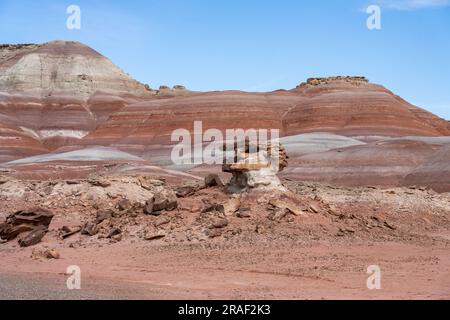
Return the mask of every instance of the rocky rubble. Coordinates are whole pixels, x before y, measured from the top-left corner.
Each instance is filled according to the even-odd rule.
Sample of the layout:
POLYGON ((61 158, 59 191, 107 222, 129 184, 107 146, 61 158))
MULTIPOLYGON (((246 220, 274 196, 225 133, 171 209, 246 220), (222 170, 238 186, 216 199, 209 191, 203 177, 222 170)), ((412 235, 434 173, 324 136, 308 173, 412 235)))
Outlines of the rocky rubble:
POLYGON ((7 217, 6 222, 0 225, 0 239, 10 241, 14 239, 18 236, 24 233, 29 232, 26 236, 19 239, 19 243, 21 247, 26 247, 34 245, 40 242, 47 232, 54 215, 48 210, 40 208, 36 208, 32 209, 19 211, 7 217))
MULTIPOLYGON (((447 241, 443 238, 424 236, 429 233, 438 234, 450 228, 450 200, 447 195, 440 195, 424 188, 410 189, 402 188, 387 190, 375 188, 341 188, 333 186, 284 181, 282 189, 249 188, 236 194, 228 192, 229 184, 211 183, 216 178, 210 175, 203 184, 195 182, 188 185, 168 184, 164 181, 147 176, 112 176, 92 177, 86 180, 28 181, 10 179, 0 186, 0 219, 5 218, 0 234, 8 247, 17 236, 21 246, 31 246, 43 241, 45 246, 49 244, 73 248, 91 246, 99 247, 125 241, 131 244, 141 241, 150 245, 159 245, 167 243, 200 243, 207 242, 246 243, 289 240, 304 243, 326 239, 337 241, 353 241, 358 239, 416 241, 447 241), (23 210, 36 206, 43 209, 23 210)), ((51 256, 45 253, 35 254, 42 257, 51 256)))
POLYGON ((350 84, 354 86, 359 86, 370 83, 369 82, 369 81, 366 77, 360 76, 336 76, 332 77, 312 78, 308 78, 306 82, 299 85, 298 88, 311 87, 329 84, 331 83, 342 82, 350 84))

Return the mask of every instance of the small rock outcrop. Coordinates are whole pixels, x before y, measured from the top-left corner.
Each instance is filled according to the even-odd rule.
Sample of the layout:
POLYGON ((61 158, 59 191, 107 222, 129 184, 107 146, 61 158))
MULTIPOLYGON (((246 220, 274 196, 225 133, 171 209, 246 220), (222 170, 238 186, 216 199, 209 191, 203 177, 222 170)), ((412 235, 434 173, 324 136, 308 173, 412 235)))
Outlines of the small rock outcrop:
POLYGON ((350 84, 354 86, 358 86, 366 84, 370 83, 369 82, 369 81, 366 77, 360 76, 335 76, 333 77, 327 77, 311 78, 307 79, 307 81, 299 85, 299 88, 306 87, 316 86, 329 84, 331 83, 342 82, 350 84))
POLYGON ((235 145, 231 146, 226 142, 224 146, 224 151, 234 150, 233 154, 233 158, 227 157, 224 162, 222 170, 233 175, 227 186, 229 192, 234 193, 239 193, 255 189, 260 190, 274 190, 285 191, 286 189, 282 186, 281 182, 277 176, 277 173, 283 170, 287 167, 288 163, 287 161, 288 157, 284 148, 279 142, 275 143, 269 142, 265 144, 257 144, 247 139, 242 143, 232 143, 235 145))

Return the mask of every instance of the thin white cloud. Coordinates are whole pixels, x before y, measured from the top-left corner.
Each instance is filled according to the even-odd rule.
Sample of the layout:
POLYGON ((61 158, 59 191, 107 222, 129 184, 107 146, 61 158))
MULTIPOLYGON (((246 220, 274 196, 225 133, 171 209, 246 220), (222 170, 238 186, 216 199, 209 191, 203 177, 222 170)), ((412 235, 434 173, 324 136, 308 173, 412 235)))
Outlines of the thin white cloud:
POLYGON ((243 91, 250 92, 254 92, 265 91, 274 89, 275 88, 272 88, 286 78, 283 76, 277 76, 279 77, 275 77, 275 78, 265 82, 257 84, 245 89, 243 89, 243 91))
POLYGON ((429 8, 436 8, 450 6, 450 0, 377 0, 377 4, 385 8, 395 10, 407 11, 424 9, 429 8))

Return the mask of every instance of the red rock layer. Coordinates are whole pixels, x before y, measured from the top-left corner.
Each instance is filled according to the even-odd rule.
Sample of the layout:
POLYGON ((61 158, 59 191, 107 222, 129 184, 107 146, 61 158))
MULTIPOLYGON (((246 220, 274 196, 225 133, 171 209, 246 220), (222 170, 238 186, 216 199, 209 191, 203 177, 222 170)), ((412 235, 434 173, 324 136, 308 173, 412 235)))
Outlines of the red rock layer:
POLYGON ((288 111, 283 118, 283 122, 286 136, 303 132, 316 132, 321 131, 338 133, 349 136, 368 135, 396 136, 413 135, 433 136, 450 135, 450 128, 445 120, 439 118, 430 113, 409 104, 381 86, 367 83, 355 85, 338 81, 332 81, 323 85, 311 86, 301 86, 293 91, 306 98, 288 111))
POLYGON ((177 129, 186 129, 193 132, 194 121, 202 121, 204 131, 211 128, 222 130, 238 128, 247 129, 253 128, 257 129, 264 128, 282 128, 281 115, 286 109, 286 103, 275 96, 267 96, 263 94, 252 94, 240 92, 223 92, 217 93, 196 94, 191 96, 147 101, 131 105, 114 114, 81 142, 86 144, 99 145, 112 145, 121 149, 141 155, 160 146, 171 145, 171 133, 177 129), (273 106, 279 104, 278 108, 273 106))
MULTIPOLYGON (((414 135, 433 136, 450 135, 450 130, 447 122, 423 110, 406 103, 381 86, 369 84, 354 86, 331 83, 310 88, 300 87, 291 91, 278 91, 270 93, 214 92, 199 94, 183 97, 146 101, 128 106, 115 113, 82 141, 83 144, 98 145, 111 145, 141 155, 147 154, 146 158, 161 157, 161 148, 174 144, 169 139, 173 130, 183 128, 192 130, 194 121, 203 121, 204 130, 211 128, 216 128, 221 130, 237 128, 247 129, 252 128, 280 129, 280 135, 285 136, 308 132, 333 132, 348 136, 397 136, 414 135)), ((162 152, 167 157, 169 151, 162 152)))

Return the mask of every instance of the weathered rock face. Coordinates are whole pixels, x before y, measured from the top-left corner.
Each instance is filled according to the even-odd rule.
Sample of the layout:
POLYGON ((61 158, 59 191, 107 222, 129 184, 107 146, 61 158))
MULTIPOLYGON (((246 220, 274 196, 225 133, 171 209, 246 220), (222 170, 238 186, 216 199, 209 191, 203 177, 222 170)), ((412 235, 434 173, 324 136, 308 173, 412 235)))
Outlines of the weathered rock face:
POLYGON ((0 91, 7 92, 34 94, 39 96, 66 95, 86 98, 99 91, 116 95, 121 94, 148 95, 149 91, 143 85, 132 79, 119 69, 110 61, 94 50, 78 42, 64 41, 54 41, 40 45, 6 46, 0 47, 0 91))
POLYGON ((63 41, 55 41, 40 45, 0 45, 0 161, 6 161, 46 152, 65 145, 75 144, 104 121, 113 113, 132 103, 144 98, 148 99, 157 94, 147 87, 132 79, 115 66, 107 59, 94 50, 80 43, 63 41), (11 132, 11 126, 16 127, 11 132))
MULTIPOLYGON (((0 163, 1 163, 17 159, 19 157, 21 158, 35 155, 45 153, 48 151, 45 147, 39 140, 35 139, 29 135, 27 131, 18 126, 6 123, 0 123, 0 163)), ((1 120, 1 114, 0 117, 1 120)))

